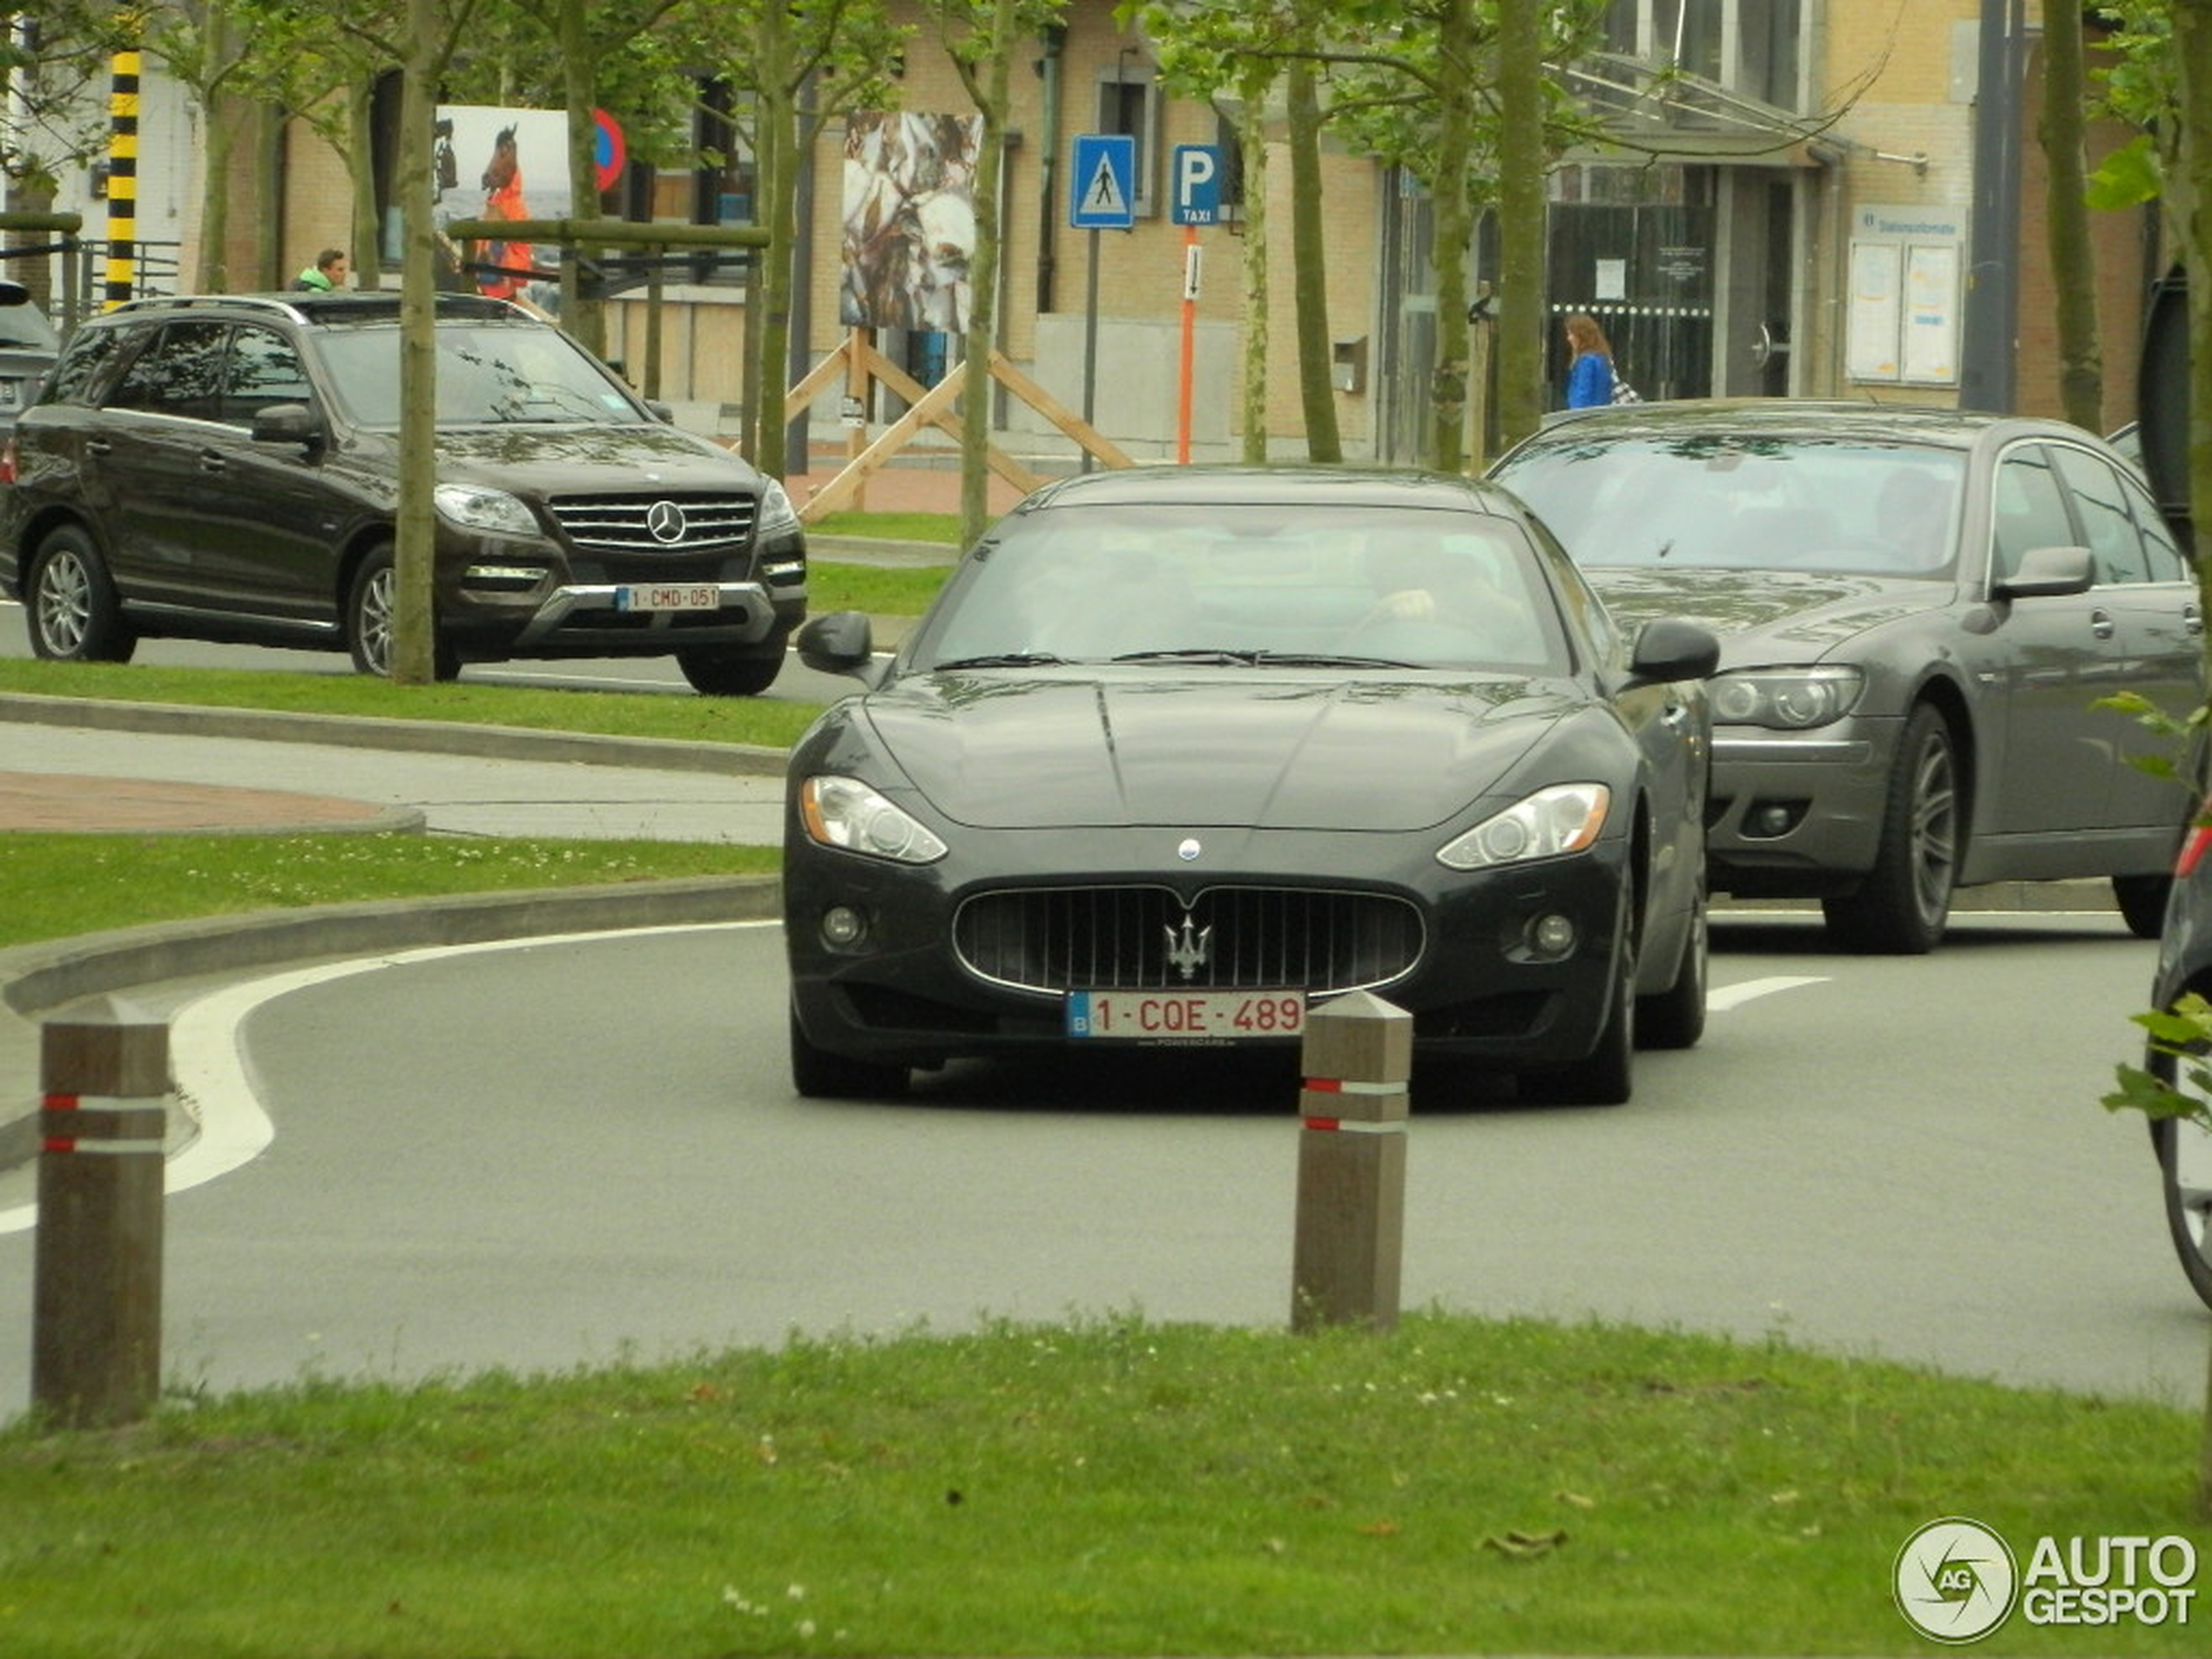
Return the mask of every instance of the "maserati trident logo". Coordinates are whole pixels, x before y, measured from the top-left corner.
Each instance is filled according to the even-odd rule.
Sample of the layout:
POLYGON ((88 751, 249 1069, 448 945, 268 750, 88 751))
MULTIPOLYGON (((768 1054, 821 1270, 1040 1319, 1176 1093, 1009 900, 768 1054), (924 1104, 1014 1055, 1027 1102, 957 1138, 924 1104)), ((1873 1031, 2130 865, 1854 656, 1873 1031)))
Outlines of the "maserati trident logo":
POLYGON ((671 501, 662 500, 654 502, 645 515, 645 528, 658 543, 671 543, 682 540, 686 529, 686 518, 681 508, 671 501))
POLYGON ((1186 983, 1191 981, 1209 960, 1212 928, 1211 925, 1199 929, 1191 913, 1186 911, 1179 928, 1170 926, 1163 928, 1168 948, 1167 961, 1177 968, 1186 983))

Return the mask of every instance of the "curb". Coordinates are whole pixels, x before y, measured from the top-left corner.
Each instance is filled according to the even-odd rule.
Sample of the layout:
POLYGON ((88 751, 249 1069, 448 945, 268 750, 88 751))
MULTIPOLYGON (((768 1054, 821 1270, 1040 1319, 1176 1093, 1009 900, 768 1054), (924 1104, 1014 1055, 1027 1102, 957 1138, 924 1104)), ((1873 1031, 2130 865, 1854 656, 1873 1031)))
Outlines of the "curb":
POLYGON ((677 771, 780 776, 786 768, 787 752, 766 746, 575 733, 503 726, 179 705, 152 704, 0 692, 0 721, 113 731, 168 733, 495 759, 516 759, 677 771))
MULTIPOLYGON (((116 930, 0 951, 0 1076, 20 1057, 36 1079, 39 1066, 37 1017, 82 999, 151 983, 319 958, 368 955, 425 947, 648 927, 772 919, 780 914, 780 879, 764 875, 699 878, 424 900, 387 900, 267 912, 116 930)), ((35 1097, 27 1105, 0 1101, 0 1170, 21 1163, 37 1150, 38 1106, 35 1097)))

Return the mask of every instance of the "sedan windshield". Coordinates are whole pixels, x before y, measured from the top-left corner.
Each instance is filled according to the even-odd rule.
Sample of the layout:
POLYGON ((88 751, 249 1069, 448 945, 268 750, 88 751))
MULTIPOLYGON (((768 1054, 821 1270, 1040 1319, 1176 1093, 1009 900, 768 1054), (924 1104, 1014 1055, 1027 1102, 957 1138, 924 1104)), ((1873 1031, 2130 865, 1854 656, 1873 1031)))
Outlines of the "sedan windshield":
POLYGON ((1035 511, 1007 521, 954 580, 918 649, 915 665, 925 670, 1113 663, 1190 670, 1490 668, 1524 673, 1564 671, 1568 649, 1544 573, 1518 527, 1506 518, 1426 509, 1264 505, 1182 507, 1084 505, 1035 511))
POLYGON ((1924 446, 1832 442, 1812 438, 1700 435, 1682 438, 1547 442, 1508 460, 1494 475, 1541 517, 1581 565, 1784 570, 1809 572, 1948 577, 1955 563, 1964 452, 1924 446))
MULTIPOLYGON (((644 419, 638 407, 563 334, 550 327, 442 323, 435 330, 436 423, 440 428, 511 424, 628 424, 644 419)), ((400 423, 400 334, 396 326, 318 331, 314 344, 327 373, 326 382, 351 424, 369 429, 396 430, 400 423)))

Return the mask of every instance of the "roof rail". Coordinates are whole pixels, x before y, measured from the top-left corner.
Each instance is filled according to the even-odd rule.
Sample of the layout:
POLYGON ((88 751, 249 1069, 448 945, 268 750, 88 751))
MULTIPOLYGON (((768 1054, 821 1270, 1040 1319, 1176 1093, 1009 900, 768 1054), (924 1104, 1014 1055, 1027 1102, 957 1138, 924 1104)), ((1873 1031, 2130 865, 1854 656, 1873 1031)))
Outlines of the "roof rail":
POLYGON ((287 301, 265 295, 237 294, 205 294, 199 295, 145 296, 124 301, 107 308, 110 313, 152 308, 172 309, 225 306, 243 306, 268 309, 298 317, 298 311, 287 301))

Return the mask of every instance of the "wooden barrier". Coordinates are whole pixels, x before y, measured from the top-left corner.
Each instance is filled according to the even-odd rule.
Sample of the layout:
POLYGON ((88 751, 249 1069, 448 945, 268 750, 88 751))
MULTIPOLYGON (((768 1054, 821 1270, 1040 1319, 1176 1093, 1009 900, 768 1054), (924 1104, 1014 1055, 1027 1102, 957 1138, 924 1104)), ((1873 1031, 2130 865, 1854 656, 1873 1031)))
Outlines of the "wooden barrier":
POLYGON ((1330 1325, 1357 1324, 1378 1330, 1394 1329, 1399 1312, 1403 1241, 1408 1095, 1413 1034, 1412 1015, 1369 993, 1359 992, 1336 999, 1311 1015, 1304 1040, 1292 1297, 1292 1329, 1303 1332, 1330 1325))
POLYGON ((150 1410, 158 1395, 160 1360, 164 1157, 170 1035, 165 1023, 138 1020, 111 1002, 100 1015, 47 1022, 41 1030, 43 1110, 35 1251, 31 1401, 36 1415, 61 1428, 105 1427, 135 1420, 150 1410))

